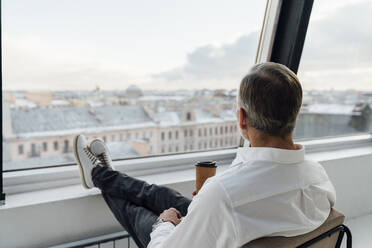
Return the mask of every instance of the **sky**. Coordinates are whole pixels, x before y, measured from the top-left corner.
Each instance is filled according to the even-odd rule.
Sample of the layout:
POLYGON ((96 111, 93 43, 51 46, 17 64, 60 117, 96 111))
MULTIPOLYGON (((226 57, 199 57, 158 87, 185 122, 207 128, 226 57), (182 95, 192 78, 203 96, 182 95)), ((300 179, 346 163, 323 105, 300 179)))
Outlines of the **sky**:
MULTIPOLYGON (((135 1, 123 0, 3 0, 3 88, 7 90, 85 90, 93 89, 98 86, 104 89, 123 90, 133 83, 144 89, 176 89, 221 88, 232 89, 237 87, 242 77, 254 63, 266 2, 262 0, 237 0, 233 1, 221 0, 185 1, 167 0, 151 1, 139 0, 135 1)), ((299 72, 299 76, 305 89, 361 89, 372 90, 372 22, 368 21, 372 8, 372 0, 324 0, 315 1, 299 72)))

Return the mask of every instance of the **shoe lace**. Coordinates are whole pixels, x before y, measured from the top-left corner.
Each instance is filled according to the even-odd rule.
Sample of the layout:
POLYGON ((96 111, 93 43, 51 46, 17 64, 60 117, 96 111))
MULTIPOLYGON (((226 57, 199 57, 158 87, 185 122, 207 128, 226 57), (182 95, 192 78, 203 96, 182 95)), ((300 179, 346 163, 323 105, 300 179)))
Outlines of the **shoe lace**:
POLYGON ((107 165, 110 165, 110 159, 108 153, 104 152, 103 153, 99 155, 100 160, 104 162, 106 166, 107 165))
POLYGON ((83 148, 84 151, 93 164, 96 164, 98 160, 98 158, 91 152, 86 148, 83 148))

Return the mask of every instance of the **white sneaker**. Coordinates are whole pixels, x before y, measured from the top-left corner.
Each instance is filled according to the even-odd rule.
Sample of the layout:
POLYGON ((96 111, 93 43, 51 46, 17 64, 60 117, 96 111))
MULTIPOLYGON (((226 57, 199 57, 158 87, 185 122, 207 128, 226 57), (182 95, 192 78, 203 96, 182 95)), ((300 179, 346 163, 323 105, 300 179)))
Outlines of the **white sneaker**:
POLYGON ((88 145, 89 150, 102 162, 107 166, 114 170, 110 153, 107 146, 106 145, 103 140, 96 138, 92 140, 88 145))
POLYGON ((84 135, 77 135, 74 139, 74 153, 79 169, 83 187, 87 189, 93 188, 94 186, 92 179, 92 175, 91 174, 94 167, 98 165, 100 161, 99 161, 97 157, 95 157, 93 153, 89 151, 87 141, 84 135))

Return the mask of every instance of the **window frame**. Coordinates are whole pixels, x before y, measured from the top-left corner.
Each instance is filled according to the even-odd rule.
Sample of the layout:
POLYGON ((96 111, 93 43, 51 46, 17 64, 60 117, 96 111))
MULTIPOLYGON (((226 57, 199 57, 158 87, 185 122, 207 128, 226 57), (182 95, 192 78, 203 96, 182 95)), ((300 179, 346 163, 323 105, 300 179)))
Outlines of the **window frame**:
MULTIPOLYGON (((313 0, 284 1, 280 0, 267 0, 265 13, 263 22, 257 51, 256 62, 275 61, 288 65, 292 70, 297 71, 306 34, 307 29, 301 31, 299 27, 307 26, 310 16, 313 0), (290 25, 295 34, 291 37, 291 32, 285 31, 288 26, 288 22, 294 15, 295 10, 301 10, 301 16, 295 15, 300 19, 298 23, 290 25), (291 47, 285 47, 286 42, 282 40, 291 39, 291 47), (283 35, 277 36, 278 32, 283 32, 283 35), (287 61, 282 60, 287 57, 287 61)), ((75 163, 60 165, 55 165, 37 168, 30 168, 19 170, 8 170, 3 173, 3 166, 0 162, 0 170, 1 174, 0 179, 0 205, 5 203, 5 196, 4 191, 10 194, 39 190, 70 185, 79 183, 79 179, 78 170, 75 163)), ((236 149, 231 147, 204 151, 179 153, 166 155, 160 154, 143 157, 127 158, 113 161, 118 171, 124 171, 133 176, 146 175, 186 169, 193 165, 197 161, 208 160, 219 161, 220 164, 229 163, 234 159, 236 153, 236 149)), ((307 152, 322 151, 326 151, 343 148, 356 147, 372 144, 372 135, 370 134, 331 138, 313 139, 299 142, 306 145, 307 152)), ((0 83, 2 86, 2 60, 0 60, 0 83)), ((214 133, 214 127, 210 126, 206 131, 214 133)), ((239 146, 247 145, 241 137, 239 146)), ((0 43, 2 40, 1 31, 2 23, 0 19, 0 43)), ((235 124, 232 134, 237 132, 237 127, 235 124)), ((0 48, 0 59, 2 55, 2 51, 0 48)), ((1 123, 3 130, 3 123, 1 123)))
MULTIPOLYGON (((0 81, 1 91, 2 89, 3 82, 2 71, 2 4, 1 0, 0 1, 0 81)), ((0 206, 5 204, 5 197, 3 181, 3 152, 1 152, 0 172, 1 173, 0 178, 0 206)), ((3 112, 1 115, 1 129, 3 133, 3 112)), ((3 142, 1 142, 1 151, 3 151, 3 142)), ((1 102, 3 102, 3 94, 1 94, 1 102)), ((2 108, 1 111, 2 113, 2 108)))

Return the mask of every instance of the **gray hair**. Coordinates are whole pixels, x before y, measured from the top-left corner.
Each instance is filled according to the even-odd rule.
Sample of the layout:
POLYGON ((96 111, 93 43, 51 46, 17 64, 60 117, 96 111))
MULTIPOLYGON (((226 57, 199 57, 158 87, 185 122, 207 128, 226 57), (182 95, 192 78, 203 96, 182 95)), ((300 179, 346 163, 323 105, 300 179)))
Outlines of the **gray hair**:
POLYGON ((296 121, 302 102, 302 87, 296 75, 289 69, 283 65, 271 62, 256 64, 251 70, 243 79, 240 85, 238 97, 238 107, 243 109, 246 113, 250 126, 270 135, 279 136, 284 136, 292 133, 295 127, 296 121))

